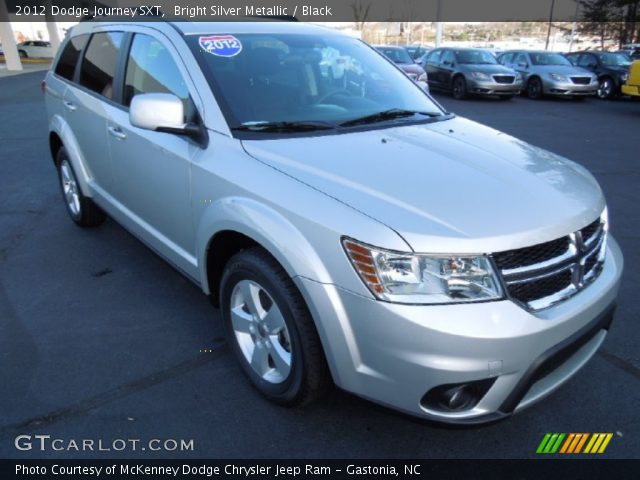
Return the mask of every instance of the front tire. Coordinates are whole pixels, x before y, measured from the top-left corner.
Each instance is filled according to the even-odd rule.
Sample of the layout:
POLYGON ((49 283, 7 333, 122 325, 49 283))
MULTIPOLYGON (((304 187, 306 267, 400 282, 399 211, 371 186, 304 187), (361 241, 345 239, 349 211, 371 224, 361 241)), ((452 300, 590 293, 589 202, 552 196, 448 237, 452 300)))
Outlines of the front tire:
POLYGON ((542 98, 543 94, 543 86, 541 80, 536 77, 532 77, 527 84, 527 95, 529 98, 537 100, 542 98))
POLYGON ((84 195, 79 184, 74 170, 68 155, 64 147, 59 150, 56 158, 56 162, 62 195, 65 202, 66 210, 73 221, 78 225, 82 227, 94 227, 103 223, 106 217, 105 213, 89 198, 84 195))
POLYGON ((25 59, 23 58, 28 58, 28 56, 27 52, 23 50, 19 50, 19 57, 25 59))
POLYGON ((614 84, 612 79, 608 77, 603 77, 605 78, 600 79, 599 84, 597 91, 597 97, 600 99, 611 99, 614 95, 614 84))
POLYGON ((456 76, 453 81, 452 92, 453 98, 458 100, 462 100, 467 98, 467 88, 465 78, 461 76, 456 76))
POLYGON ((221 281, 220 302, 227 341, 239 362, 243 371, 255 388, 271 401, 286 406, 309 403, 322 395, 331 383, 328 369, 318 334, 308 309, 300 293, 288 275, 273 257, 260 247, 252 247, 237 254, 228 261, 221 281))

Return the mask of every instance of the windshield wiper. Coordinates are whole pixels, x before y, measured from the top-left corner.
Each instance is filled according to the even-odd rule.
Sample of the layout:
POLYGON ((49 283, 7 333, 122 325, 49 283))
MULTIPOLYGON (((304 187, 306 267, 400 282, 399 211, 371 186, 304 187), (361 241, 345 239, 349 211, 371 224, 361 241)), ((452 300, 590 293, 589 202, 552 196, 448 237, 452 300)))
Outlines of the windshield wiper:
POLYGON ((433 117, 441 116, 441 113, 408 110, 395 108, 371 114, 343 122, 338 126, 345 127, 367 124, 376 123, 394 119, 419 115, 433 117))
POLYGON ((260 121, 258 122, 246 122, 238 126, 230 128, 231 130, 238 131, 265 132, 299 132, 334 129, 337 126, 329 122, 309 121, 277 121, 273 122, 267 121, 260 121))

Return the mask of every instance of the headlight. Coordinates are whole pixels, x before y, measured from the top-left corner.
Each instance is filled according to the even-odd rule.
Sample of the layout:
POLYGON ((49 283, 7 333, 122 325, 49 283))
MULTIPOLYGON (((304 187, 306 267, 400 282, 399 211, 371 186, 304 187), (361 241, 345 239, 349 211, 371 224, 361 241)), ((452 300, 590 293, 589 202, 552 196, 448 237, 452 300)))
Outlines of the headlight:
POLYGON ((428 78, 426 72, 423 72, 425 73, 421 73, 417 78, 417 81, 427 82, 428 78))
POLYGON ((378 299, 396 303, 417 304, 430 304, 459 303, 502 299, 502 291, 488 256, 448 255, 423 255, 388 251, 365 245, 350 239, 343 239, 343 245, 348 257, 362 280, 378 299))
POLYGON ((483 80, 489 80, 491 79, 490 76, 482 72, 471 72, 471 76, 476 79, 483 80))
POLYGON ((620 75, 620 79, 621 83, 626 83, 628 79, 629 76, 628 73, 624 73, 620 75))
POLYGON ((566 76, 558 74, 552 73, 549 74, 549 75, 551 79, 558 81, 565 82, 569 81, 568 80, 568 78, 566 76))
POLYGON ((523 78, 521 74, 519 73, 515 73, 515 82, 519 82, 522 81, 523 78))

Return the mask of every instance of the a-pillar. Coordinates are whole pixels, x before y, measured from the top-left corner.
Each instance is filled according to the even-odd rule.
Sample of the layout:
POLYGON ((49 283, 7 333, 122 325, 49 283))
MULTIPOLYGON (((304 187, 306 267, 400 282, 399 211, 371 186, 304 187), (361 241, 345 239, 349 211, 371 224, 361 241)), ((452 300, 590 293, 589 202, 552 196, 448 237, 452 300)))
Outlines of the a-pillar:
POLYGON ((2 44, 5 60, 8 70, 18 71, 23 69, 18 52, 17 46, 15 40, 9 19, 9 16, 5 1, 0 0, 0 41, 2 44))

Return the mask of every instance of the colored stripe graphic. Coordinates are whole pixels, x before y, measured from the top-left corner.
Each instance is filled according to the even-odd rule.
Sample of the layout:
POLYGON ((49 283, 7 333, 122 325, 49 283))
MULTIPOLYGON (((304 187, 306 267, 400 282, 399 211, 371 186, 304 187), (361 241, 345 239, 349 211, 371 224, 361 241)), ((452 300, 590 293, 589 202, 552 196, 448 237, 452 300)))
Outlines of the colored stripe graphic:
POLYGON ((556 453, 566 435, 565 433, 547 433, 538 447, 536 453, 551 454, 556 453))
POLYGON ((581 453, 590 454, 600 454, 604 453, 613 436, 613 433, 596 433, 592 434, 586 433, 572 433, 568 434, 562 433, 546 433, 543 438, 536 451, 539 454, 553 454, 557 453, 564 454, 577 454, 581 453), (586 447, 583 449, 586 442, 586 447))
POLYGON ((603 453, 608 445, 613 435, 612 433, 595 433, 590 440, 585 449, 584 453, 599 454, 603 453))

